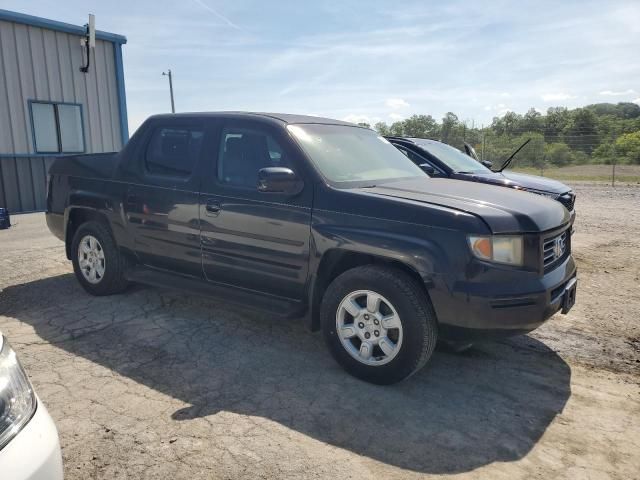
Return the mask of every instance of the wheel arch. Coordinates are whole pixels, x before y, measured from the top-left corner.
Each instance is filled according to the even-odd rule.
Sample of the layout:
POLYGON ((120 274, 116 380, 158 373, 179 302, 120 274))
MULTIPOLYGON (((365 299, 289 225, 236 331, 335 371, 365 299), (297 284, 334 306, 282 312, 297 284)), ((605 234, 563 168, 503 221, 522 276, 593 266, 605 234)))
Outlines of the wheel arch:
POLYGON ((323 253, 319 262, 318 267, 311 283, 308 318, 308 326, 313 331, 320 330, 320 304, 327 288, 333 280, 343 273, 354 268, 366 265, 377 265, 386 266, 403 272, 414 280, 430 301, 428 289, 430 282, 430 272, 420 271, 417 266, 404 261, 396 256, 386 256, 341 248, 333 248, 323 253))
POLYGON ((71 260, 71 248, 74 236, 77 230, 81 225, 90 221, 95 221, 102 224, 104 226, 111 232, 111 228, 107 216, 103 213, 93 208, 81 206, 68 208, 65 214, 65 250, 67 258, 71 260))

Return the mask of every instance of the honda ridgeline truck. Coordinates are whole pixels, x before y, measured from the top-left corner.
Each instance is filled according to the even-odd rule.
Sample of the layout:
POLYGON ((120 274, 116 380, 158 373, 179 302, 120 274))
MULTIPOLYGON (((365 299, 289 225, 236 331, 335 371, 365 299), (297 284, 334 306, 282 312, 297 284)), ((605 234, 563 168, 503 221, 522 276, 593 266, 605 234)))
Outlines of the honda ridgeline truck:
POLYGON ((390 384, 409 377, 429 360, 437 340, 466 343, 530 332, 558 311, 567 312, 575 302, 576 268, 571 253, 571 216, 560 203, 537 195, 476 183, 427 178, 419 167, 374 131, 344 122, 300 115, 226 112, 152 116, 146 121, 119 153, 78 155, 56 159, 49 172, 46 220, 51 231, 64 242, 79 283, 92 295, 108 295, 123 291, 130 281, 178 288, 256 307, 276 315, 302 317, 311 330, 321 330, 332 355, 349 373, 373 383, 390 384))

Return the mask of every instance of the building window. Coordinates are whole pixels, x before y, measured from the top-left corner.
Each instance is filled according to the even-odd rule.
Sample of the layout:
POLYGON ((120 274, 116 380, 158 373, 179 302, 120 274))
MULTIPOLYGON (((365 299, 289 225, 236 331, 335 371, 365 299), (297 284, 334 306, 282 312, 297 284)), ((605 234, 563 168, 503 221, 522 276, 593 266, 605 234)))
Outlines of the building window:
POLYGON ((85 149, 81 106, 77 104, 32 101, 30 104, 34 144, 35 153, 83 153, 85 149))

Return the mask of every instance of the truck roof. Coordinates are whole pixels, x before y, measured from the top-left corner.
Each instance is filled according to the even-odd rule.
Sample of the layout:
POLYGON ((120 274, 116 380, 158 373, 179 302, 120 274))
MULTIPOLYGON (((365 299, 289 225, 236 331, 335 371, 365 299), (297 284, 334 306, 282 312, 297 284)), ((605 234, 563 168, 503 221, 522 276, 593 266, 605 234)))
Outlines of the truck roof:
POLYGON ((360 127, 353 123, 338 120, 315 116, 294 114, 258 112, 234 111, 222 111, 220 112, 196 112, 172 114, 161 114, 152 116, 151 118, 158 119, 182 118, 194 119, 206 117, 222 118, 253 119, 257 117, 285 124, 325 124, 350 126, 360 127))

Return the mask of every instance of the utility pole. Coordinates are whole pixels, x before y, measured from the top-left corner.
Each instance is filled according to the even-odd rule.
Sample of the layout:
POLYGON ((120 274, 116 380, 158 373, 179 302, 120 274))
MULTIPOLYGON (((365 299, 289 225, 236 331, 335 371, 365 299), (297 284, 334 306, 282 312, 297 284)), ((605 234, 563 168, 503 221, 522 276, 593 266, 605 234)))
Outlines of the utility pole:
POLYGON ((164 76, 168 76, 169 82, 170 91, 171 105, 171 109, 172 113, 175 113, 175 109, 174 98, 172 83, 172 73, 170 69, 168 69, 167 72, 162 72, 163 77, 164 76))

